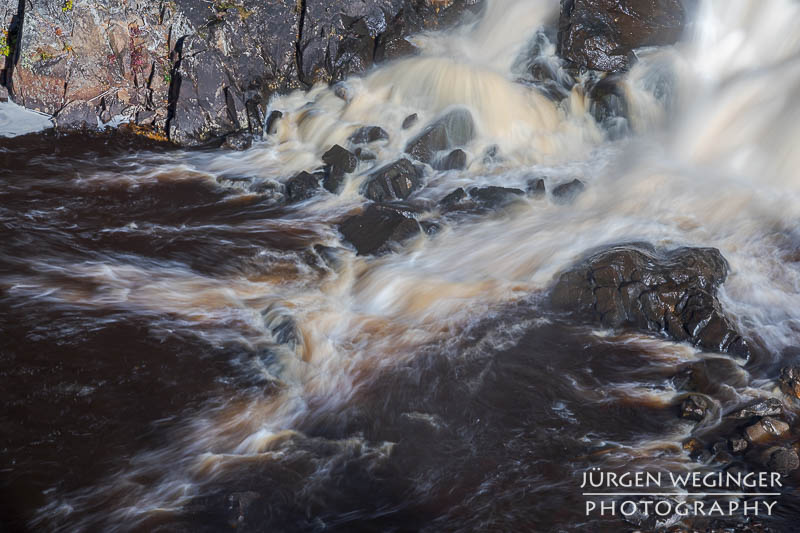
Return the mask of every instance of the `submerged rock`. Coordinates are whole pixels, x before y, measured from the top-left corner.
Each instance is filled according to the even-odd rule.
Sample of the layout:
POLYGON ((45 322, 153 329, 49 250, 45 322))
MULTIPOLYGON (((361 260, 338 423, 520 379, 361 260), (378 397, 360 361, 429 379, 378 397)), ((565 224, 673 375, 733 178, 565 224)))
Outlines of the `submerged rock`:
POLYGON ((316 195, 319 189, 320 179, 318 175, 308 173, 304 171, 287 181, 286 186, 286 198, 289 203, 294 203, 306 200, 316 195))
POLYGON ((609 75, 593 85, 589 92, 589 97, 591 101, 590 110, 596 121, 607 130, 613 139, 623 135, 627 130, 629 109, 625 89, 622 83, 623 79, 620 75, 609 75))
POLYGON ((366 126, 359 129, 350 136, 349 140, 353 145, 363 144, 367 144, 381 140, 389 140, 389 134, 383 128, 375 126, 366 126))
POLYGON ((711 248, 681 248, 670 251, 660 251, 646 245, 621 245, 597 253, 560 275, 551 294, 551 301, 556 308, 573 312, 584 318, 612 328, 631 327, 641 330, 660 333, 676 341, 687 341, 705 350, 723 352, 742 357, 749 357, 749 346, 722 310, 715 293, 727 276, 728 265, 718 250, 711 248))
POLYGON ((466 168, 467 164, 467 153, 460 149, 456 149, 451 152, 445 157, 433 164, 434 169, 446 171, 449 170, 462 170, 466 168))
POLYGON ((466 109, 456 109, 447 113, 428 126, 418 135, 409 142, 405 151, 415 159, 428 164, 432 163, 437 152, 463 146, 470 142, 475 136, 475 125, 471 113, 466 109))
POLYGON ((775 446, 766 450, 762 455, 762 465, 767 468, 770 472, 777 472, 784 476, 800 468, 800 458, 797 453, 793 448, 784 446, 775 446))
POLYGON ((634 49, 640 47, 673 44, 681 37, 686 19, 685 9, 681 0, 562 0, 558 39, 558 55, 580 67, 609 72, 617 72, 630 68, 634 49))
POLYGON ((546 190, 545 183, 543 178, 536 178, 528 181, 526 189, 527 194, 533 197, 538 198, 543 198, 546 194, 546 190))
POLYGON ((400 243, 420 233, 421 229, 419 223, 413 218, 409 217, 401 207, 377 204, 371 204, 363 213, 351 217, 342 222, 339 229, 345 240, 353 245, 359 255, 368 255, 388 251, 390 243, 400 243))
POLYGON ((572 181, 556 186, 552 192, 554 198, 556 198, 559 203, 567 203, 575 199, 585 188, 584 183, 577 179, 572 180, 572 181))
POLYGON ((493 186, 486 186, 488 187, 475 188, 469 189, 469 196, 482 207, 490 209, 495 209, 504 207, 514 202, 519 201, 525 194, 523 190, 512 188, 493 186))
POLYGON ((422 186, 422 179, 421 172, 407 159, 400 159, 394 162, 384 166, 373 172, 365 184, 362 192, 366 198, 378 202, 407 199, 413 192, 422 186))

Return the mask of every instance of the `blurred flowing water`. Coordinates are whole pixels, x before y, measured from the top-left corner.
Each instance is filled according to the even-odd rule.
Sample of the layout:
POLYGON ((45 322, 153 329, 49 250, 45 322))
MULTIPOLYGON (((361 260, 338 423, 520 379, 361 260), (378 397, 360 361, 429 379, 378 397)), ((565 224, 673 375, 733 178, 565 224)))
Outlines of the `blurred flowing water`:
MULTIPOLYGON (((582 473, 592 467, 683 471, 702 467, 680 446, 694 425, 675 416, 680 394, 672 378, 686 367, 705 368, 722 383, 714 398, 722 407, 774 394, 777 369, 796 360, 800 326, 800 170, 800 105, 800 4, 790 0, 700 1, 684 40, 673 47, 644 50, 622 84, 630 102, 630 136, 612 135, 594 121, 582 81, 571 87, 544 29, 558 17, 556 0, 493 0, 481 18, 448 33, 416 36, 421 55, 383 65, 360 78, 278 97, 270 105, 284 113, 274 133, 244 152, 166 150, 117 133, 103 136, 42 133, 0 140, 0 382, 5 404, 0 419, 0 517, 10 531, 216 531, 238 525, 245 530, 428 531, 616 531, 634 527, 617 519, 587 520, 580 488, 582 473), (635 240, 662 246, 719 247, 732 268, 720 300, 740 329, 761 348, 748 364, 665 340, 574 325, 542 304, 555 275, 596 247, 635 240), (382 257, 359 257, 342 242, 336 224, 365 204, 358 191, 370 169, 399 158, 409 139, 454 105, 471 110, 479 133, 467 148, 473 162, 466 171, 426 171, 425 187, 411 198, 442 228, 382 257), (323 194, 293 207, 277 201, 274 185, 321 164, 321 155, 365 124, 383 127, 390 138, 370 146, 378 159, 361 162, 340 195, 323 194), (491 216, 439 217, 434 203, 457 187, 493 185, 523 188, 531 177, 545 177, 547 189, 579 177, 588 187, 573 203, 530 199, 491 216), (556 104, 528 74, 533 60, 549 64, 566 97, 556 104), (417 112, 418 124, 403 130, 402 121, 417 112), (503 158, 481 158, 493 146, 503 158)), ((800 502, 790 486, 771 525, 789 531, 800 511, 800 502)))

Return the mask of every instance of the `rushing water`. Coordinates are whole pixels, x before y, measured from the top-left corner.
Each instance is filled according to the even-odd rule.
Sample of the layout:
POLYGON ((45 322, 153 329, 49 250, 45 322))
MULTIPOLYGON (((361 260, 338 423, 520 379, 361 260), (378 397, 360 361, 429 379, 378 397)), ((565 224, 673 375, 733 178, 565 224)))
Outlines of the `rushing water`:
MULTIPOLYGON (((270 107, 285 113, 274 134, 245 152, 159 150, 120 134, 93 137, 47 133, 0 140, 0 385, 4 398, 0 452, 0 516, 10 530, 213 531, 229 528, 243 512, 245 530, 614 531, 629 527, 617 519, 586 521, 579 479, 588 468, 644 468, 676 472, 702 467, 680 446, 694 425, 675 417, 680 394, 673 377, 686 367, 703 368, 721 383, 708 393, 724 407, 748 398, 775 395, 776 369, 793 361, 800 336, 800 173, 800 105, 800 4, 790 0, 700 2, 684 40, 673 47, 644 51, 624 82, 631 106, 631 135, 611 135, 595 123, 581 82, 571 88, 542 29, 556 20, 557 1, 493 0, 481 19, 448 33, 416 36, 422 55, 385 65, 335 88, 321 87, 276 98, 270 107), (629 241, 718 247, 732 266, 720 300, 741 329, 762 348, 748 364, 651 337, 596 330, 564 321, 541 305, 554 276, 597 246, 629 241), (335 225, 365 203, 358 190, 369 169, 399 157, 409 139, 451 106, 468 106, 478 124, 468 171, 426 172, 426 186, 411 198, 442 228, 382 257, 358 257, 341 242, 335 225), (281 206, 269 185, 320 165, 321 154, 363 125, 382 126, 391 138, 371 146, 378 160, 362 162, 340 196, 324 194, 296 206, 281 206), (490 216, 440 217, 434 203, 458 186, 495 185, 523 188, 531 177, 545 177, 548 189, 579 177, 588 188, 573 204, 532 199, 490 216), (533 41, 569 96, 555 104, 527 75, 533 41), (421 119, 407 131, 400 124, 413 112, 421 119), (495 145, 502 158, 482 158, 495 145)), ((797 521, 800 503, 790 487, 778 506, 777 529, 797 521)))

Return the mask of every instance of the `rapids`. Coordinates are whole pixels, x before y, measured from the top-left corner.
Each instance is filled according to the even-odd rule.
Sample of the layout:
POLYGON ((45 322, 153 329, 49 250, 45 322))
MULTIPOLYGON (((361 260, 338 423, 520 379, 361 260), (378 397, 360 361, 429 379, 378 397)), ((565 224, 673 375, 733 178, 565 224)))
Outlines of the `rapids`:
MULTIPOLYGON (((253 520, 270 530, 620 530, 618 521, 585 523, 579 485, 582 472, 593 466, 684 472, 700 467, 680 446, 693 427, 674 416, 677 389, 670 377, 688 365, 712 365, 740 386, 723 388, 714 399, 722 406, 777 393, 768 377, 793 360, 800 337, 800 153, 794 144, 800 137, 800 4, 791 0, 700 0, 684 39, 675 46, 638 51, 639 60, 623 80, 631 107, 629 136, 612 136, 594 121, 582 78, 572 87, 545 29, 557 21, 556 0, 490 0, 483 16, 450 32, 417 35, 421 55, 384 64, 358 78, 273 98, 269 108, 283 112, 276 131, 245 152, 153 150, 143 146, 43 134, 0 141, 0 227, 1 380, 9 414, 3 415, 2 512, 13 528, 56 531, 217 530, 254 497, 265 510, 253 520), (575 326, 548 312, 541 303, 556 275, 596 247, 634 241, 719 248, 732 269, 720 295, 725 309, 760 349, 747 364, 656 338, 575 326), (366 202, 358 191, 370 169, 401 157, 407 142, 439 115, 458 106, 471 110, 479 133, 466 149, 472 161, 466 171, 427 171, 425 187, 412 197, 442 228, 381 257, 359 257, 342 242, 335 225, 366 202), (247 176, 264 186, 320 166, 322 153, 364 125, 382 126, 390 138, 370 146, 378 161, 362 161, 340 196, 325 193, 295 206, 281 206, 268 195, 226 184, 225 178, 247 176), (544 177, 548 189, 579 177, 588 187, 572 204, 532 198, 491 216, 439 217, 434 204, 456 187, 495 185, 524 189, 530 177, 544 177), (529 76, 532 49, 554 68, 567 98, 554 103, 529 76), (405 131, 400 124, 414 112, 419 122, 405 131), (316 243, 330 248, 335 261, 312 248, 316 243), (495 145, 501 158, 483 157, 495 145)), ((776 527, 796 519, 800 500, 786 495, 776 527)))

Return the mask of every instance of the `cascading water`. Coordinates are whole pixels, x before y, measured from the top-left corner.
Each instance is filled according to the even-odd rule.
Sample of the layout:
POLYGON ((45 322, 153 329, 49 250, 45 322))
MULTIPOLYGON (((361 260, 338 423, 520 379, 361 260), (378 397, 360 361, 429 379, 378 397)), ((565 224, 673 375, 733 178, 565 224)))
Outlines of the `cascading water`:
MULTIPOLYGON (((594 120, 584 84, 570 85, 549 41, 536 52, 553 67, 565 97, 556 103, 525 78, 530 44, 557 18, 558 1, 492 0, 481 18, 450 32, 416 36, 421 55, 382 65, 362 77, 277 97, 270 107, 283 113, 274 133, 245 152, 134 153, 102 157, 32 154, 28 182, 3 173, 0 220, 9 233, 0 268, 7 361, 23 360, 24 351, 39 351, 41 359, 1 378, 22 380, 55 363, 56 380, 31 395, 13 387, 13 410, 32 400, 45 418, 51 403, 66 402, 70 438, 49 434, 41 442, 62 439, 84 473, 59 484, 22 458, 25 441, 13 441, 5 455, 37 471, 30 482, 31 528, 47 530, 213 530, 256 501, 247 520, 273 530, 619 530, 621 522, 586 519, 579 496, 579 472, 600 465, 685 471, 699 467, 680 446, 693 427, 673 415, 677 389, 670 378, 687 364, 713 365, 734 384, 715 397, 722 407, 776 393, 767 377, 790 360, 800 334, 800 241, 795 222, 800 215, 799 139, 800 5, 792 1, 700 1, 684 40, 674 46, 639 51, 639 61, 624 78, 632 134, 614 139, 594 120), (615 333, 564 323, 541 303, 556 276, 592 249, 641 240, 661 247, 708 246, 719 248, 732 270, 720 294, 724 309, 760 350, 748 364, 645 335, 615 333), (371 170, 401 158, 408 142, 444 113, 463 107, 472 113, 477 133, 466 147, 470 164, 465 171, 426 171, 424 187, 410 198, 439 229, 379 258, 358 256, 343 243, 335 225, 364 204, 361 189, 371 170), (280 207, 259 190, 321 165, 321 155, 365 125, 383 127, 389 138, 370 145, 376 159, 361 161, 340 195, 324 194, 292 207, 280 207), (544 177, 548 198, 522 200, 493 215, 450 217, 439 213, 435 203, 458 187, 496 186, 524 188, 535 177, 544 177), (143 434, 120 431, 94 463, 80 454, 82 432, 108 431, 119 410, 115 395, 147 396, 130 423, 143 434), (587 186, 569 205, 552 196, 554 187, 577 178, 587 186), (82 354, 115 361, 84 383, 82 354), (58 347, 76 362, 48 363, 58 347), (132 348, 116 347, 105 335, 129 339, 132 348), (419 121, 405 130, 403 120, 414 112, 419 121), (254 178, 242 190, 236 176, 254 178), (499 157, 483 157, 494 146, 499 157)), ((787 519, 798 501, 787 496, 787 519)))

